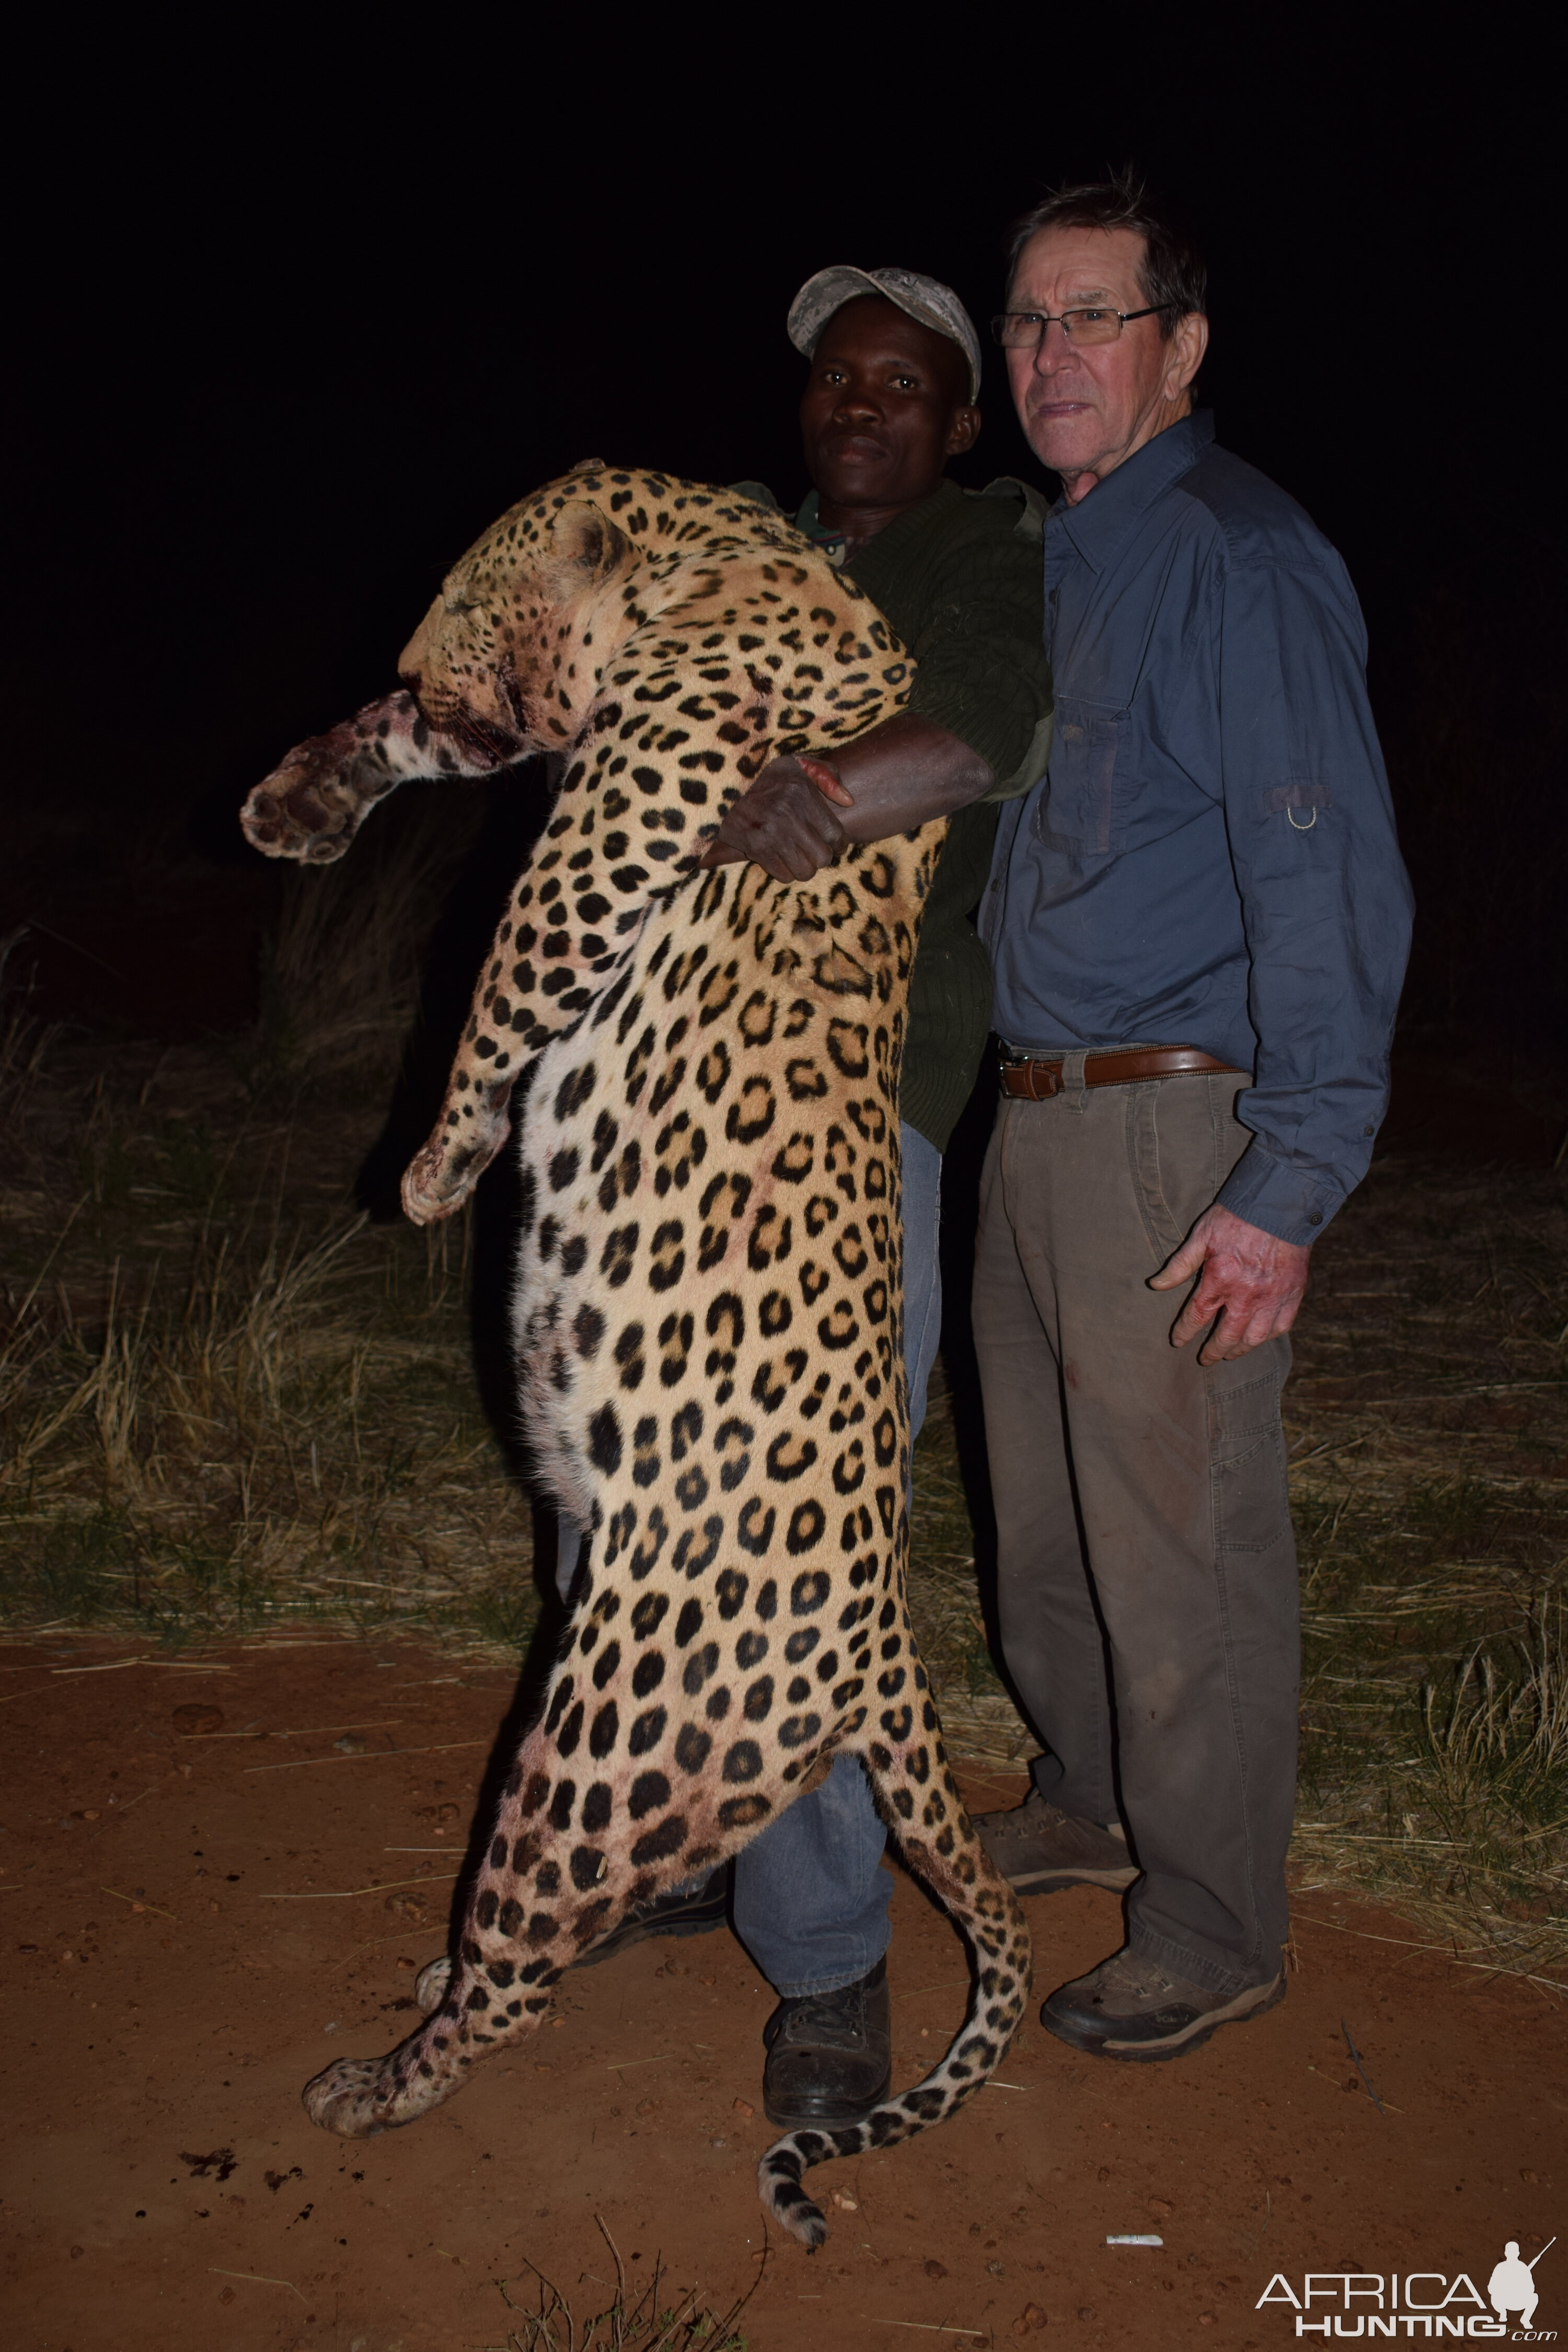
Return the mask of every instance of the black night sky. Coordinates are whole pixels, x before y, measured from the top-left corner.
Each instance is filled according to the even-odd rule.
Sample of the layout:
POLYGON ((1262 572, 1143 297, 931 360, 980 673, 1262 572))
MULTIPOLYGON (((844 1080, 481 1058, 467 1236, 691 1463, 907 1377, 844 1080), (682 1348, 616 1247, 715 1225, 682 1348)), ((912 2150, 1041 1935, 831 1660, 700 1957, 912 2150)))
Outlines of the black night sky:
MULTIPOLYGON (((827 261, 904 262, 952 281, 982 320, 998 303, 1005 224, 1047 186, 1133 160, 1195 231, 1211 261, 1214 350, 1205 385, 1224 440, 1295 493, 1346 554, 1373 625, 1374 691, 1429 931, 1413 979, 1415 1014, 1440 1029, 1525 1019, 1545 1034, 1562 955, 1545 938, 1544 872, 1562 874, 1561 756, 1562 471, 1552 457, 1558 228, 1531 116, 1547 58, 1515 37, 1505 60, 1431 39, 1428 18, 1385 26, 1374 54, 1352 11, 1056 28, 1042 17, 922 24, 918 56, 892 19, 849 48, 822 19, 750 15, 629 37, 619 20, 585 20, 585 50, 490 22, 478 43, 452 19, 382 56, 351 57, 320 34, 229 21, 220 37, 62 60, 13 199, 8 392, 16 617, 5 637, 11 743, 4 913, 71 934, 70 894, 174 865, 217 878, 247 862, 232 813, 283 750, 389 686, 396 654, 449 561, 511 499, 585 456, 804 489, 793 417, 800 371, 782 323, 797 282, 827 261), (1489 945, 1459 903, 1480 862, 1489 895, 1489 945)), ((981 445, 962 473, 1038 472, 1015 427, 993 352, 981 445)))

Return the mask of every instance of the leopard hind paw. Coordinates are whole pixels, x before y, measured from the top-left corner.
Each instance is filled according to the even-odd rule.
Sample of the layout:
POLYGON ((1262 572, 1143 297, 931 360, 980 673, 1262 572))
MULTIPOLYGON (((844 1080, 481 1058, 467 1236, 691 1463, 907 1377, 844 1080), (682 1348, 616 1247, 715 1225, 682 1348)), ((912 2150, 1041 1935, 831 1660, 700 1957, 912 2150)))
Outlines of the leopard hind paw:
POLYGON ((384 2086, 388 2066, 386 2060, 348 2059, 339 2061, 309 2082, 302 2094, 302 2102, 312 2123, 353 2139, 375 2136, 388 2127, 393 2119, 384 2114, 384 2086))
POLYGON ((313 2123, 348 2137, 366 2137, 411 2123, 458 2090, 473 2060, 448 2021, 437 2017, 426 2023, 386 2056, 377 2059, 342 2059, 311 2080, 302 2094, 304 2106, 313 2123))
POLYGON ((415 2002, 426 2017, 434 2015, 443 2005, 450 1982, 453 1964, 449 1955, 444 1955, 425 1966, 416 1975, 414 1990, 415 2002))

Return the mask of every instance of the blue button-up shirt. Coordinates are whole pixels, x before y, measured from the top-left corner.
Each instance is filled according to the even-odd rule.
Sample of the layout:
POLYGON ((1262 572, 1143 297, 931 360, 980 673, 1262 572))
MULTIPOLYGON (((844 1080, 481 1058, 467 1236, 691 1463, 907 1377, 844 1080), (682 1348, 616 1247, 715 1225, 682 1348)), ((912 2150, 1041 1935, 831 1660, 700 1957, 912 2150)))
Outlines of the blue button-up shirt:
POLYGON ((1200 414, 1169 427, 1045 526, 1047 635, 1056 687, 1056 736, 1046 780, 1003 812, 980 927, 994 961, 995 1029, 1014 1049, 1039 1055, 1137 1044, 1198 1046, 1255 1076, 1236 1106, 1253 1139, 1217 1197, 1237 1214, 1285 1241, 1310 1242, 1365 1171, 1387 1098, 1389 1042, 1408 949, 1411 901, 1365 685, 1365 626, 1343 562, 1300 507, 1263 475, 1214 444, 1212 417, 1200 414))

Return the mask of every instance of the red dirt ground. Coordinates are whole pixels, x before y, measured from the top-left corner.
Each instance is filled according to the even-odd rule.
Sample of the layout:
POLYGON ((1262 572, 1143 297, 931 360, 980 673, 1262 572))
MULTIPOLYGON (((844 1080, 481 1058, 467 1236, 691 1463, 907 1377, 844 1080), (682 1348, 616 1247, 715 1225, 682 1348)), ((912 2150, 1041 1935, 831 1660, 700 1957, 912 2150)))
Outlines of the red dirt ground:
MULTIPOLYGON (((0 1908, 15 1960, 5 2189, 6 2343, 17 2352, 444 2352, 508 2344, 501 2280, 526 2304, 537 2263, 583 2317, 609 2302, 602 2218, 638 2284, 656 2261, 721 2309, 763 2273, 742 2325, 755 2352, 858 2352, 931 2332, 955 2345, 1267 2347, 1296 2339, 1289 2305, 1256 2306, 1274 2273, 1466 2272, 1482 2285, 1510 2236, 1529 2258, 1563 2222, 1568 2007, 1544 1990, 1459 1969, 1398 1918, 1317 1892, 1299 1896, 1289 1999, 1181 2063, 1137 2069, 1075 2056, 1029 2020, 991 2087, 952 2125, 884 2155, 812 2174, 834 2226, 822 2253, 764 2236, 752 2166, 770 2136, 760 2111, 761 2032, 773 1996, 732 1936, 650 1943, 565 1981, 556 2017, 528 2048, 493 2060, 454 2103, 405 2133, 352 2145, 314 2131, 299 2106, 300 2086, 335 2054, 384 2050, 412 2023, 412 1968, 443 1948, 448 1889, 510 1679, 408 1643, 278 1638, 171 1663, 115 1645, 42 1640, 0 1650, 9 1785, 0 1908), (1348 2020, 1385 2114, 1363 2093, 1349 2063, 1340 2021, 1348 2020), (174 1721, 179 1708, 219 1711, 197 1738, 174 1721), (1153 2231, 1163 2247, 1108 2247, 1108 2234, 1153 2231)), ((894 1893, 895 2082, 914 2081, 962 2013, 966 1969, 952 1931, 902 1875, 894 1893)), ((1115 1900, 1087 1889, 1033 1904, 1040 1992, 1100 1958, 1120 1940, 1115 1900)), ((1540 2326, 1568 2326, 1568 2242, 1539 2270, 1540 2326)), ((1017 1781, 969 1779, 975 1807, 1012 1801, 1017 1781)))

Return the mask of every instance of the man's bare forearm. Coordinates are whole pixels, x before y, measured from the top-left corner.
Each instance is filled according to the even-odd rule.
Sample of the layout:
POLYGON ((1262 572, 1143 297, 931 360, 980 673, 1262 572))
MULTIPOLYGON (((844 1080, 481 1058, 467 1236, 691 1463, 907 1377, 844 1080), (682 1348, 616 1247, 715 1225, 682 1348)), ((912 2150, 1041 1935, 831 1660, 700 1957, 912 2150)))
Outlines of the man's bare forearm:
POLYGON ((989 789, 994 778, 987 762, 961 739, 933 720, 901 711, 826 760, 811 755, 773 760, 730 810, 700 862, 708 866, 738 860, 756 862, 779 879, 808 879, 848 842, 866 843, 907 831, 972 803, 989 789))
POLYGON ((901 711, 827 760, 811 762, 832 770, 853 803, 839 816, 847 839, 865 843, 911 829, 972 803, 990 789, 994 780, 990 765, 964 741, 934 720, 901 711))

